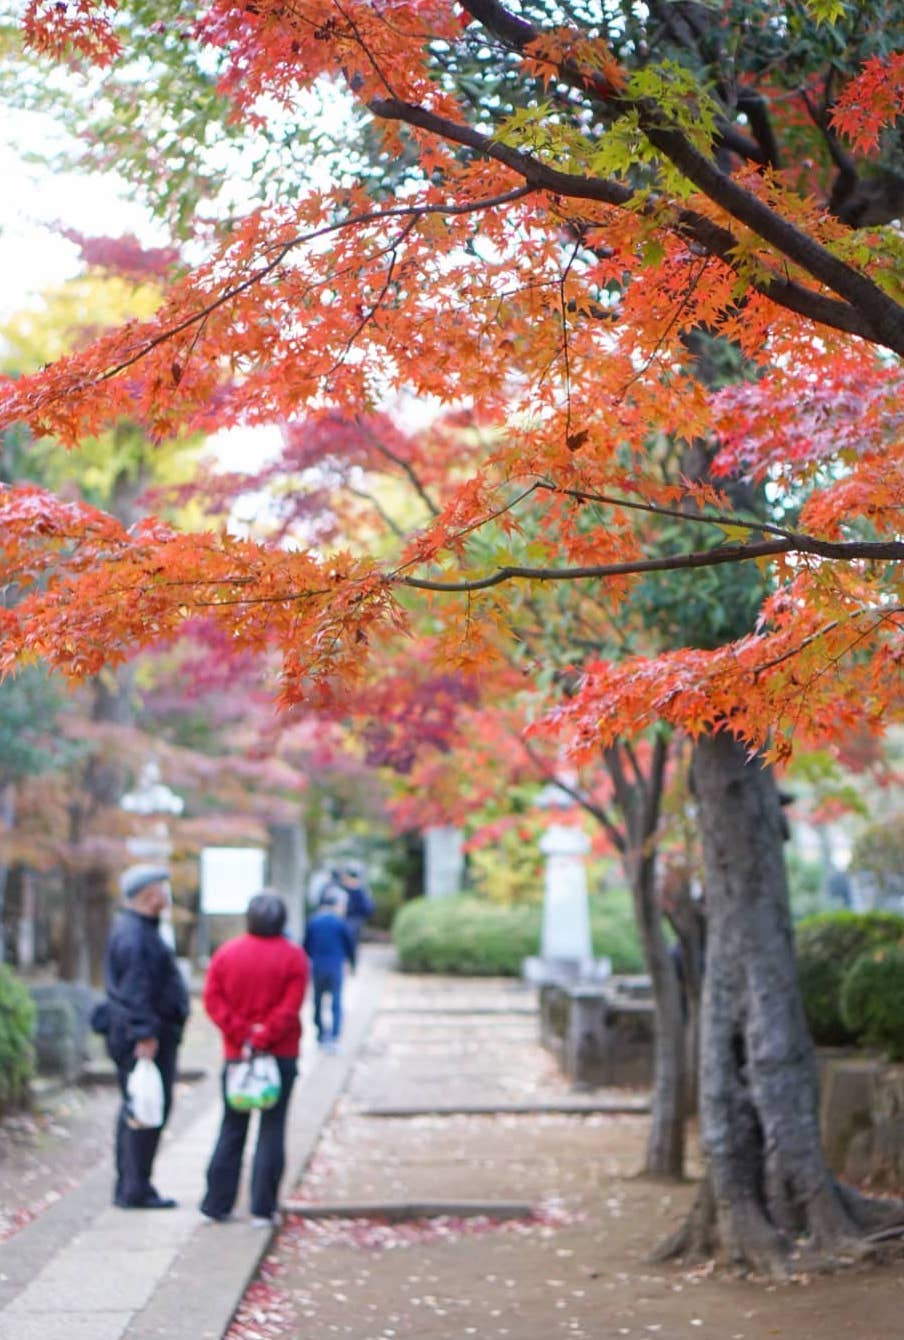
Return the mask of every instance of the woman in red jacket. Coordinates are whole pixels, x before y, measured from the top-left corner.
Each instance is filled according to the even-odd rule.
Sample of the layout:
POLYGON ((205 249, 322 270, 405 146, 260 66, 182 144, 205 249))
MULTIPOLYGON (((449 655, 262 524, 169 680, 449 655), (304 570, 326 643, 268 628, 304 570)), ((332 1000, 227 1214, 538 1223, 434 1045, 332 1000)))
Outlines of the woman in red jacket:
MULTIPOLYGON (((287 910, 279 895, 265 890, 251 898, 246 915, 247 933, 224 944, 212 956, 205 983, 203 1001, 208 1014, 222 1033, 225 1061, 240 1059, 254 1049, 276 1057, 281 1079, 281 1094, 275 1106, 260 1113, 260 1124, 251 1175, 251 1210, 254 1223, 262 1226, 275 1222, 279 1186, 285 1165, 285 1129, 288 1105, 296 1073, 301 1033, 300 1012, 308 978, 308 961, 304 951, 283 936, 287 910)), ((207 1170, 207 1190, 201 1205, 202 1215, 213 1222, 230 1219, 238 1190, 250 1113, 233 1110, 225 1102, 225 1070, 224 1066, 224 1113, 218 1139, 207 1170)))

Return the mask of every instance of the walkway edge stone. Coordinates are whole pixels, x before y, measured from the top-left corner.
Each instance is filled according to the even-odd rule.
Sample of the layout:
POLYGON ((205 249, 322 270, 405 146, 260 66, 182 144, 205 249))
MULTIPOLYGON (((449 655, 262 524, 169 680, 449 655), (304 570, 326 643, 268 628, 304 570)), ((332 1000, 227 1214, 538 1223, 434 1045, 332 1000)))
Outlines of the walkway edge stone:
POLYGON ((399 1222, 437 1218, 485 1218, 497 1221, 528 1219, 537 1213, 537 1207, 528 1202, 468 1200, 464 1201, 330 1203, 321 1204, 299 1201, 289 1201, 284 1204, 285 1211, 299 1217, 309 1219, 377 1219, 392 1222, 399 1222))
POLYGON ((358 1109, 358 1115, 375 1118, 411 1119, 421 1117, 523 1115, 644 1115, 650 1111, 650 1099, 645 1097, 634 1100, 624 1100, 537 1102, 481 1104, 446 1104, 438 1103, 427 1105, 379 1105, 358 1109))

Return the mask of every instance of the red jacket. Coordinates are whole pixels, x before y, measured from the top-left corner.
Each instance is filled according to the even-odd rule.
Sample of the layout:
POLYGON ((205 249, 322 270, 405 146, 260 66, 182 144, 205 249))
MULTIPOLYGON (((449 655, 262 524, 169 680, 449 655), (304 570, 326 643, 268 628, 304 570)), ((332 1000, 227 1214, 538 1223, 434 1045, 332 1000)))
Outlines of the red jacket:
POLYGON ((266 937, 244 934, 222 945, 211 958, 205 982, 203 998, 206 1012, 222 1032, 225 1058, 231 1060, 240 1059, 243 1044, 249 1041, 259 1050, 288 1058, 298 1056, 301 1032, 300 1012, 309 974, 308 960, 304 951, 283 936, 266 937))

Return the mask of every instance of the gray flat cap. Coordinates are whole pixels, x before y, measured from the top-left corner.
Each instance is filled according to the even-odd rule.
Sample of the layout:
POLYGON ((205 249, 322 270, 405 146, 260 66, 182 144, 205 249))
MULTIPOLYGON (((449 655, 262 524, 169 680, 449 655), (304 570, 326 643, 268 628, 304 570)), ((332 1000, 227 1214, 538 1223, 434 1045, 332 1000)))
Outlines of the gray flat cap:
POLYGON ((120 887, 122 895, 125 899, 131 899, 148 886, 170 878, 170 872, 167 867, 151 864, 138 864, 125 869, 120 878, 120 887))

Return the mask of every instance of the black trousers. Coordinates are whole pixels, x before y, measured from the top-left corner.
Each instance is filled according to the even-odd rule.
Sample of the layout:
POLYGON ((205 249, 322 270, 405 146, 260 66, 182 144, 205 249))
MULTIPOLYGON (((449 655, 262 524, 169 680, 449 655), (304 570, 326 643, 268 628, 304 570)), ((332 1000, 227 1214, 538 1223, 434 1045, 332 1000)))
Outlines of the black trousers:
MULTIPOLYGON (((152 1169, 163 1127, 152 1129, 133 1129, 127 1123, 126 1082, 136 1061, 131 1049, 124 1053, 119 1052, 113 1055, 122 1098, 116 1126, 115 1139, 116 1180, 114 1190, 114 1202, 131 1206, 141 1204, 154 1190, 151 1181, 152 1169)), ((158 1041, 158 1052, 154 1059, 163 1083, 164 1099, 164 1126, 171 1110, 179 1038, 163 1035, 158 1041)))
MULTIPOLYGON (((277 1209, 279 1187, 285 1165, 285 1133, 288 1105, 297 1071, 297 1059, 277 1057, 281 1083, 280 1097, 274 1107, 259 1113, 259 1126, 251 1173, 251 1214, 257 1217, 271 1217, 277 1209)), ((222 1078, 224 1109, 219 1136, 207 1169, 207 1189, 200 1208, 203 1213, 213 1218, 223 1218, 231 1213, 235 1204, 240 1180, 242 1160, 252 1114, 233 1110, 225 1103, 225 1067, 222 1078)))

